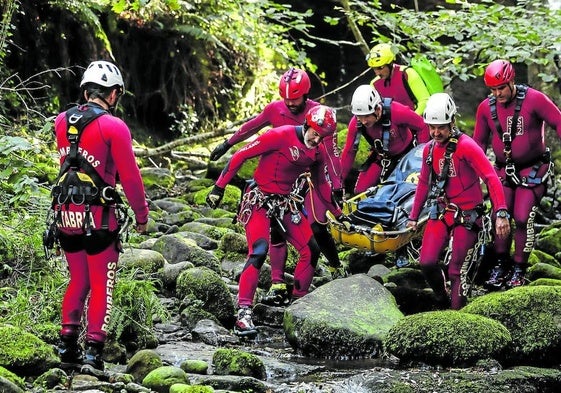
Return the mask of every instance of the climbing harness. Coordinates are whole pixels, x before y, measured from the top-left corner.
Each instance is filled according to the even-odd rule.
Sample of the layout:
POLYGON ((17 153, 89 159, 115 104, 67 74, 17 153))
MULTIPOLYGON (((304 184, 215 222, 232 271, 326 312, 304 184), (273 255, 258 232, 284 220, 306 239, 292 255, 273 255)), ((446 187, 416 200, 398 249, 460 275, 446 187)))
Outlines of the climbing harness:
POLYGON ((62 225, 62 205, 67 207, 71 204, 78 206, 84 205, 85 214, 82 228, 89 237, 93 227, 93 221, 90 206, 95 205, 103 206, 101 229, 109 229, 109 215, 111 208, 115 210, 120 234, 130 226, 130 219, 127 210, 123 205, 123 200, 113 186, 106 183, 97 172, 90 162, 79 152, 79 142, 85 127, 98 117, 110 113, 93 103, 71 108, 66 112, 67 130, 67 138, 70 143, 68 153, 61 167, 57 178, 51 192, 52 199, 51 208, 47 217, 47 228, 43 237, 43 243, 47 257, 51 256, 48 251, 57 245, 57 253, 60 246, 58 239, 59 235, 58 227, 62 225))

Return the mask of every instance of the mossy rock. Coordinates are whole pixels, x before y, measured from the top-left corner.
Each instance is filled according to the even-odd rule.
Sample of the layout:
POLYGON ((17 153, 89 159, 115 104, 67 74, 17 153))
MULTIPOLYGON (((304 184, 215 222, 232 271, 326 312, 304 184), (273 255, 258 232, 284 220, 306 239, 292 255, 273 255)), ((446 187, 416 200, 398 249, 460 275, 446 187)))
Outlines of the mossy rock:
POLYGON ((499 356, 511 340, 508 330, 500 323, 489 318, 476 315, 467 314, 451 310, 445 311, 433 311, 421 313, 404 317, 390 330, 384 342, 385 350, 405 362, 418 361, 433 365, 450 366, 460 366, 473 365, 480 359, 492 358, 499 356))
POLYGON ((232 327, 235 311, 233 300, 228 287, 219 275, 215 272, 205 267, 195 267, 197 268, 188 269, 182 272, 178 278, 177 283, 176 292, 180 298, 186 297, 195 298, 203 303, 201 308, 215 316, 225 327, 232 327))
POLYGON ((535 249, 530 255, 528 262, 531 267, 539 263, 544 263, 552 266, 557 268, 561 268, 561 264, 557 261, 555 257, 543 251, 535 249))
POLYGON ((543 229, 540 233, 536 241, 535 248, 543 251, 548 254, 553 255, 561 251, 561 222, 557 222, 543 229))
POLYGON ((189 373, 205 375, 208 373, 208 369, 209 367, 208 363, 202 360, 198 360, 186 359, 188 360, 183 361, 180 366, 185 372, 189 373))
POLYGON ((213 355, 212 361, 214 366, 214 373, 218 375, 227 375, 250 376, 262 380, 266 380, 266 369, 261 359, 257 356, 241 350, 235 349, 218 349, 213 355))
POLYGON ((187 186, 187 190, 191 192, 195 192, 203 189, 207 189, 208 187, 213 186, 215 181, 212 179, 206 178, 203 178, 199 179, 194 179, 188 182, 187 186))
POLYGON ((529 268, 527 272, 526 278, 531 281, 538 280, 536 279, 542 278, 561 279, 561 268, 556 267, 545 263, 537 263, 529 268))
MULTIPOLYGON (((241 194, 241 190, 237 187, 231 185, 227 185, 224 191, 224 195, 220 204, 220 207, 225 210, 232 212, 236 212, 240 200, 241 194)), ((193 194, 193 202, 198 205, 207 205, 206 198, 209 193, 213 188, 213 186, 197 191, 193 194)))
POLYGON ((561 286, 521 286, 504 292, 495 292, 476 298, 464 308, 463 312, 486 316, 502 323, 510 332, 512 340, 505 353, 505 364, 526 364, 543 366, 559 364, 559 359, 561 355, 561 286))
POLYGON ((14 373, 5 368, 0 366, 0 378, 4 378, 12 383, 22 390, 25 389, 25 381, 14 373))
POLYGON ((140 383, 150 372, 164 365, 159 355, 153 350, 148 349, 144 349, 135 353, 130 359, 127 364, 126 373, 132 375, 135 381, 140 383))
POLYGON ((170 170, 166 168, 150 167, 146 167, 140 169, 144 185, 146 189, 169 189, 173 186, 175 182, 175 178, 172 174, 170 170))
POLYGON ((561 279, 540 278, 539 278, 537 280, 530 283, 529 286, 561 286, 561 279))
POLYGON ((246 236, 239 233, 231 232, 224 234, 220 241, 219 249, 227 253, 231 252, 243 254, 247 254, 248 250, 248 246, 246 236))
POLYGON ((51 345, 46 343, 34 335, 14 326, 8 325, 0 325, 0 367, 4 367, 20 376, 26 376, 39 375, 60 363, 59 359, 56 357, 51 345))
POLYGON ((175 384, 189 384, 189 380, 187 374, 181 368, 173 366, 162 366, 151 371, 142 381, 142 385, 158 393, 169 393, 171 386, 175 384))
POLYGON ((170 387, 169 393, 214 393, 215 391, 213 387, 209 386, 197 385, 175 384, 170 387))
POLYGON ((427 284, 424 277, 422 273, 419 269, 409 268, 402 268, 398 269, 394 269, 388 274, 383 277, 384 282, 390 282, 394 283, 398 286, 406 286, 410 288, 414 288, 421 289, 427 287, 427 284))

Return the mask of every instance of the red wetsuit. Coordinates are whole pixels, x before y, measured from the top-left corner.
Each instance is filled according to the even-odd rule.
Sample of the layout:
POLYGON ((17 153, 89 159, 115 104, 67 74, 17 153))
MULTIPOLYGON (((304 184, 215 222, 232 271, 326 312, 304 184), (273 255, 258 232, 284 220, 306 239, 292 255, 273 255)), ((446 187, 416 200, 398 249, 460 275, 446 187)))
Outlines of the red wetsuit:
MULTIPOLYGON (((453 309, 459 309, 464 305, 466 298, 466 286, 465 277, 467 266, 466 257, 471 255, 477 238, 477 224, 471 229, 454 219, 461 216, 461 212, 471 211, 483 203, 483 195, 479 179, 483 179, 487 186, 494 210, 506 208, 503 191, 499 180, 495 173, 491 164, 479 146, 469 136, 461 134, 450 162, 447 181, 444 188, 444 196, 440 201, 441 218, 429 219, 423 237, 420 258, 420 263, 427 280, 437 295, 442 295, 446 292, 442 272, 438 266, 439 259, 451 236, 453 236, 452 253, 448 268, 448 275, 451 282, 451 300, 453 309)), ((423 150, 423 163, 412 209, 410 215, 410 220, 417 221, 423 206, 427 200, 432 184, 440 174, 445 160, 444 156, 448 142, 443 145, 430 141, 423 150), (427 158, 431 151, 433 145, 431 167, 427 163, 427 158)))
POLYGON ((378 77, 374 78, 372 82, 373 87, 379 92, 381 96, 391 98, 407 106, 420 115, 422 115, 426 106, 426 103, 430 95, 421 77, 413 68, 402 65, 393 64, 392 72, 389 79, 385 79, 378 77), (416 98, 417 102, 413 101, 407 87, 416 98), (408 87, 404 84, 407 83, 408 87))
MULTIPOLYGON (((269 204, 282 203, 285 208, 284 214, 274 213, 281 221, 286 230, 285 237, 293 245, 300 255, 295 271, 293 297, 300 297, 306 295, 312 280, 319 253, 307 218, 297 210, 299 206, 295 204, 285 203, 290 201, 289 195, 296 179, 309 169, 315 182, 314 191, 320 193, 325 201, 331 199, 331 187, 325 171, 330 159, 323 142, 317 147, 309 149, 304 145, 301 126, 282 126, 268 131, 235 153, 216 182, 216 186, 224 188, 235 175, 246 160, 261 156, 254 175, 255 186, 247 189, 240 210, 239 221, 246 224, 246 236, 249 248, 247 261, 240 278, 238 300, 239 306, 248 306, 252 304, 259 277, 259 271, 265 260, 269 247, 269 234, 272 218, 268 216, 269 204)), ((331 205, 330 209, 337 216, 341 214, 340 209, 335 205, 331 205)))
MULTIPOLYGON (((269 126, 275 128, 286 125, 301 126, 305 121, 305 116, 308 111, 320 103, 306 98, 306 104, 303 110, 297 114, 293 114, 287 107, 284 100, 277 100, 268 104, 259 115, 245 123, 229 138, 228 143, 232 145, 245 140, 254 135, 264 127, 269 126)), ((340 265, 335 243, 328 232, 326 224, 326 212, 330 201, 326 202, 316 193, 307 193, 305 197, 305 205, 308 218, 312 225, 322 252, 328 259, 332 265, 340 265)), ((284 282, 284 269, 287 256, 287 248, 286 243, 273 229, 271 247, 269 251, 273 282, 284 282)), ((323 142, 328 149, 330 157, 330 179, 334 190, 342 189, 340 155, 336 135, 325 138, 323 142)))
MULTIPOLYGON (((60 221, 61 241, 70 272, 70 280, 62 302, 62 335, 73 336, 78 334, 87 295, 90 294, 87 315, 86 341, 105 342, 112 301, 112 292, 115 282, 119 251, 117 245, 118 235, 116 231, 118 227, 114 205, 110 209, 108 231, 101 230, 103 206, 94 205, 90 206, 92 214, 92 235, 86 236, 83 224, 85 216, 85 206, 70 203, 61 205, 60 221)), ((148 208, 141 176, 134 156, 130 131, 122 119, 106 114, 95 119, 84 128, 79 144, 78 154, 82 155, 92 164, 96 171, 107 184, 114 187, 116 182, 117 173, 128 201, 135 215, 136 223, 146 223, 148 219, 148 208)), ((70 144, 67 138, 67 125, 65 113, 60 113, 55 121, 55 128, 57 147, 62 165, 69 151, 70 144)))
POLYGON ((320 104, 307 98, 305 108, 299 114, 293 114, 288 108, 283 100, 277 100, 270 103, 266 106, 260 114, 243 124, 228 140, 229 145, 233 145, 249 138, 265 127, 270 126, 274 128, 286 125, 292 125, 296 126, 304 124, 306 113, 312 108, 320 104))
POLYGON ((376 144, 372 147, 371 156, 368 160, 373 160, 366 170, 360 172, 354 189, 355 194, 361 193, 370 187, 376 185, 380 182, 383 168, 383 159, 389 160, 389 167, 386 171, 385 176, 389 174, 399 159, 411 149, 415 138, 418 143, 426 143, 430 138, 427 125, 423 121, 422 117, 406 106, 393 100, 390 105, 391 123, 388 150, 385 156, 382 148, 383 128, 380 120, 374 126, 366 129, 359 124, 355 115, 349 122, 346 142, 342 153, 341 162, 343 180, 349 175, 354 163, 358 147, 356 139, 361 137, 359 133, 359 126, 376 144))
MULTIPOLYGON (((525 183, 517 185, 510 182, 505 174, 505 168, 506 160, 502 138, 497 131, 490 111, 489 98, 485 99, 478 107, 473 138, 485 151, 491 137, 492 150, 496 154, 495 170, 502 181, 508 209, 516 224, 513 236, 507 239, 495 239, 495 251, 500 255, 508 255, 513 238, 515 249, 512 259, 517 264, 526 265, 530 254, 533 249, 536 237, 534 222, 538 205, 546 190, 546 184, 541 180, 549 169, 544 136, 544 122, 554 128, 561 139, 561 111, 546 95, 532 88, 528 88, 519 113, 516 130, 511 144, 512 152, 512 160, 515 164, 517 176, 525 183)), ((505 105, 500 103, 496 104, 497 117, 503 132, 509 132, 516 106, 516 97, 505 105)))

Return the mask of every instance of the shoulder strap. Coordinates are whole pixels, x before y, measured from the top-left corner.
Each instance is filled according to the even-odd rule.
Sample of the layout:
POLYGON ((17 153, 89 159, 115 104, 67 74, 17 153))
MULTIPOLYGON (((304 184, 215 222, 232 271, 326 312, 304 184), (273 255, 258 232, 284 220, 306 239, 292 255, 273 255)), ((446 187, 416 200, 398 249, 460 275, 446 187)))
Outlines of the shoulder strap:
POLYGON ((87 125, 97 118, 109 112, 96 105, 88 104, 86 109, 84 111, 84 106, 76 106, 71 108, 66 112, 67 130, 67 138, 70 143, 70 148, 65 160, 61 166, 58 177, 59 178, 72 167, 81 168, 85 170, 90 168, 97 173, 89 163, 83 156, 78 154, 79 141, 84 130, 87 125))
MULTIPOLYGON (((435 183, 432 192, 435 197, 441 196, 444 192, 444 188, 448 179, 449 171, 451 160, 453 154, 456 150, 458 141, 463 133, 457 129, 454 129, 449 139, 444 156, 444 161, 442 170, 435 183)), ((432 143, 428 156, 432 156, 433 150, 434 142, 432 143)), ((432 157, 431 157, 430 161, 432 164, 432 157)), ((431 171, 433 170, 431 165, 431 171)))
POLYGON ((402 73, 402 79, 404 87, 409 97, 414 104, 417 105, 418 101, 417 97, 414 94, 412 90, 409 85, 408 78, 406 70, 413 67, 407 66, 401 69, 402 73))
POLYGON ((508 162, 511 160, 512 148, 512 142, 516 135, 516 128, 522 104, 526 96, 528 86, 524 85, 516 85, 517 92, 515 108, 511 124, 507 132, 503 131, 498 118, 496 106, 496 97, 492 95, 489 99, 491 117, 495 125, 496 131, 501 135, 504 146, 504 150, 505 156, 508 162))
POLYGON ((391 126, 391 106, 392 98, 383 98, 382 105, 382 114, 381 118, 382 128, 382 148, 384 153, 387 153, 389 150, 390 130, 391 126))

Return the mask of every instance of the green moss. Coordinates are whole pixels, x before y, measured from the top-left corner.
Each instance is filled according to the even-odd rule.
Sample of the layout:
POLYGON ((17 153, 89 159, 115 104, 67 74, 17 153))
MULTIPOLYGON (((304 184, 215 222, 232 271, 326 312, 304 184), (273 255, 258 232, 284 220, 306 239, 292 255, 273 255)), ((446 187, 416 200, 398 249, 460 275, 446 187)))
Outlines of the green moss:
MULTIPOLYGON (((240 200, 241 194, 241 190, 237 187, 231 185, 227 185, 225 189, 223 198, 220 204, 220 207, 225 210, 232 212, 236 212, 240 200)), ((213 186, 195 192, 193 198, 193 202, 198 205, 207 205, 206 200, 208 193, 212 190, 213 186)))
POLYGON ((502 324, 489 318, 449 310, 428 312, 407 316, 399 321, 390 331, 384 341, 384 347, 390 353, 405 361, 415 360, 425 362, 429 364, 452 365, 459 365, 475 363, 478 359, 497 356, 511 340, 509 332, 502 324))
POLYGON ((561 268, 561 264, 555 259, 555 257, 540 250, 534 249, 536 250, 533 250, 529 257, 528 263, 531 266, 535 265, 539 263, 544 263, 552 266, 557 268, 561 268))
POLYGON ((5 368, 1 366, 0 367, 0 377, 2 377, 10 381, 22 389, 25 389, 25 381, 21 378, 15 374, 5 368))
POLYGON ((197 268, 188 269, 182 272, 177 280, 177 286, 176 290, 179 297, 192 297, 202 302, 202 309, 214 315, 220 322, 226 326, 230 326, 233 322, 233 316, 235 312, 233 301, 227 286, 220 276, 215 272, 205 267, 195 267, 197 268))
POLYGON ((532 282, 528 285, 533 286, 540 286, 538 285, 547 286, 561 286, 561 279, 560 279, 540 278, 535 281, 532 282))
POLYGON ((561 351, 561 287, 555 286, 543 286, 539 285, 515 288, 505 292, 492 293, 475 299, 463 309, 464 312, 486 316, 501 322, 509 331, 512 337, 512 343, 507 347, 508 351, 505 356, 508 363, 524 362, 526 364, 557 364, 561 351))
POLYGON ((42 341, 34 335, 14 326, 2 325, 0 328, 0 365, 9 369, 21 375, 27 375, 30 373, 41 373, 50 367, 55 365, 58 361, 51 346, 42 341))
POLYGON ((266 370, 262 361, 258 356, 236 349, 222 349, 222 348, 215 351, 213 358, 214 372, 218 375, 227 375, 250 376, 258 379, 265 380, 266 378, 266 370))

